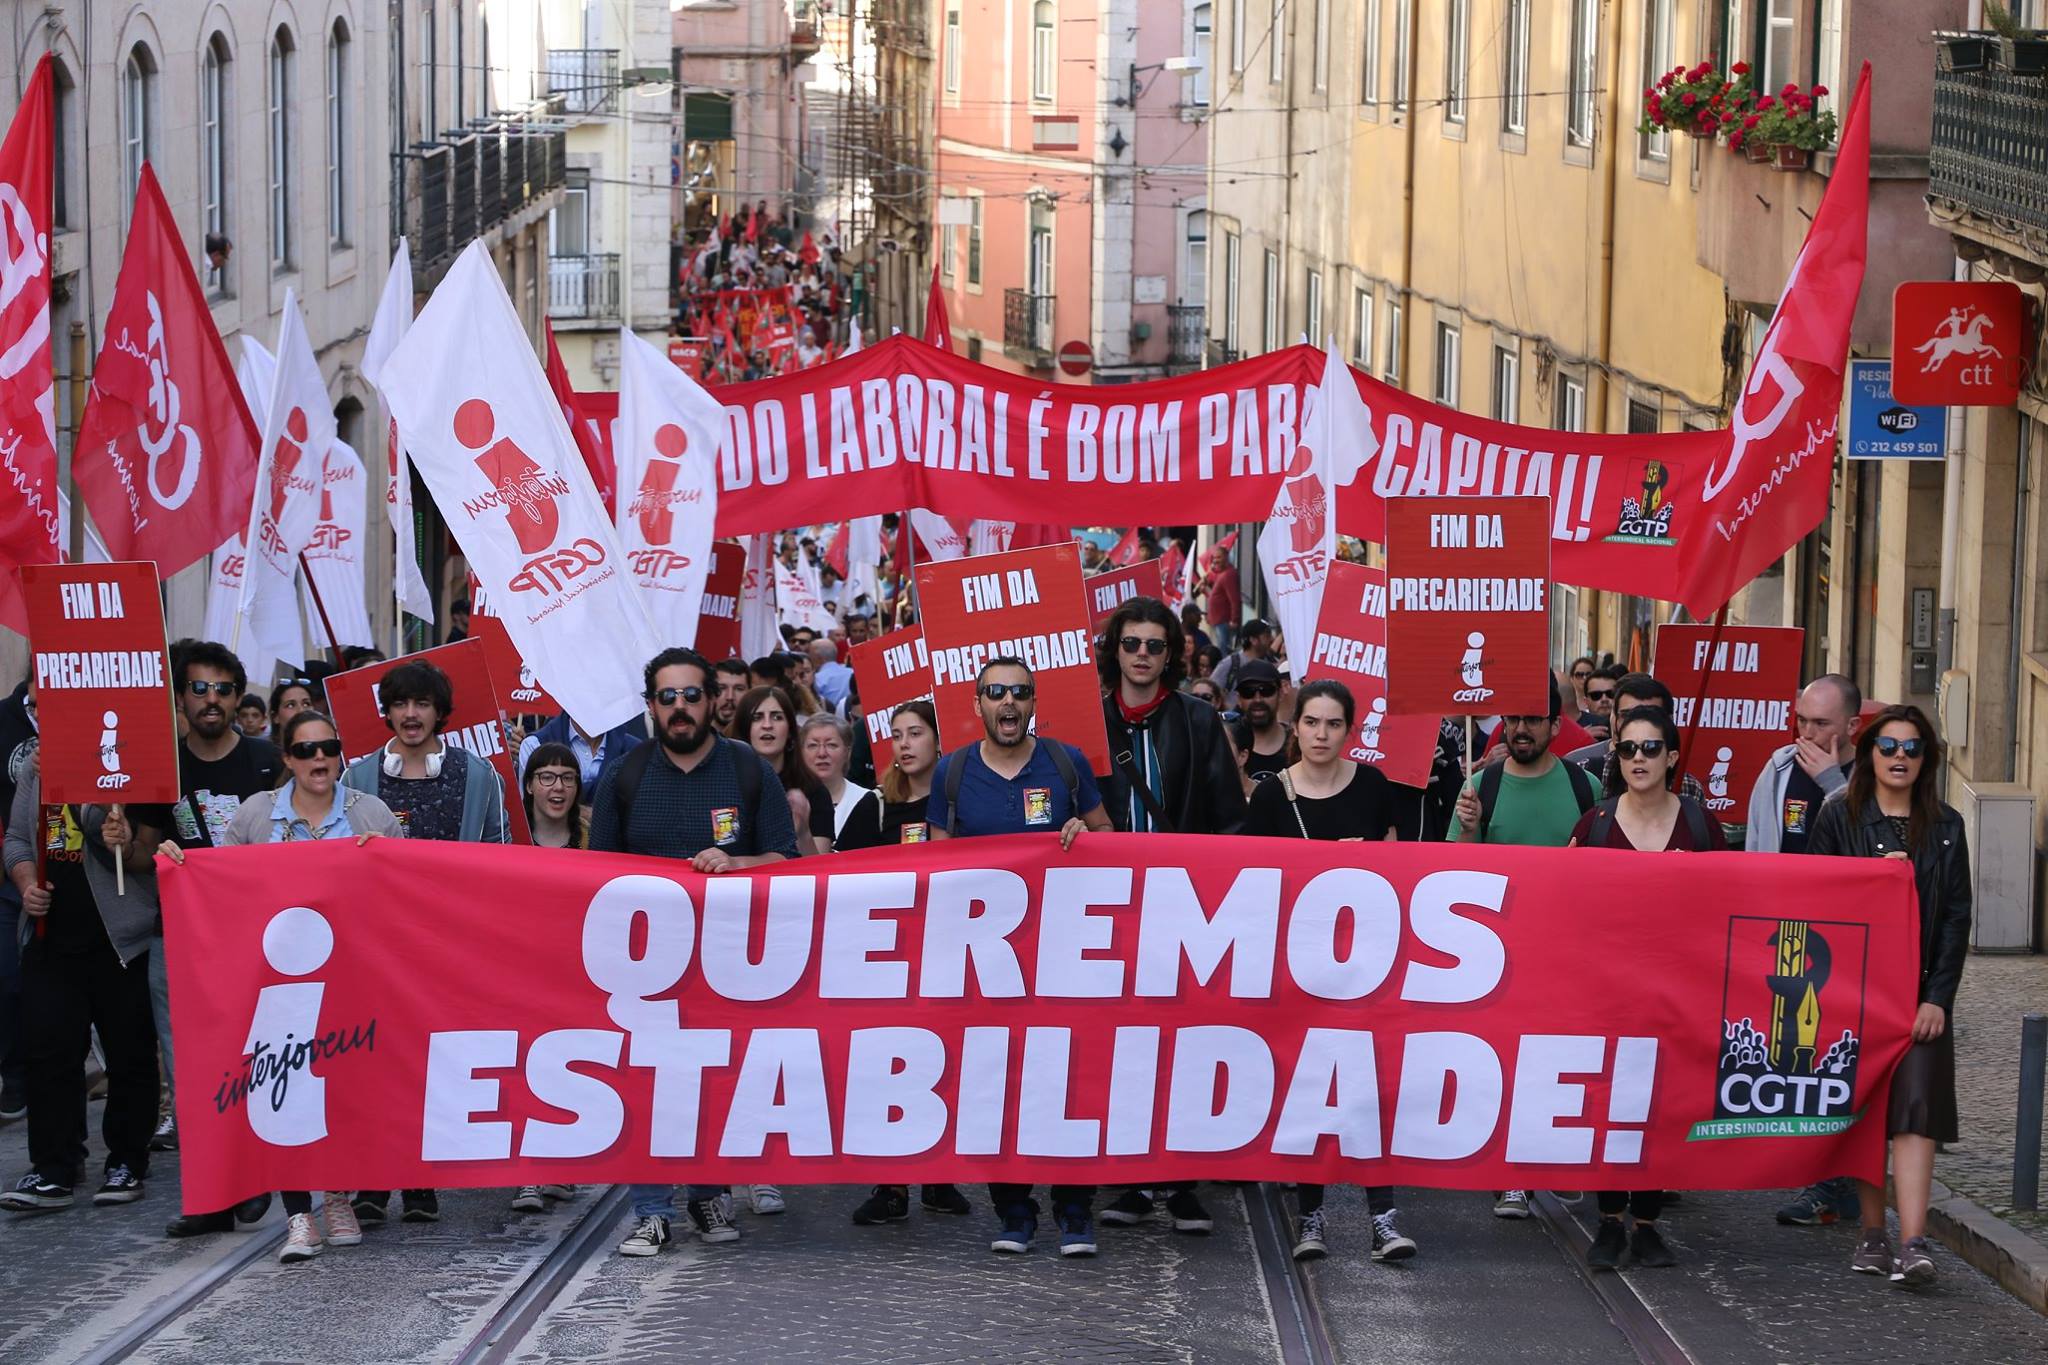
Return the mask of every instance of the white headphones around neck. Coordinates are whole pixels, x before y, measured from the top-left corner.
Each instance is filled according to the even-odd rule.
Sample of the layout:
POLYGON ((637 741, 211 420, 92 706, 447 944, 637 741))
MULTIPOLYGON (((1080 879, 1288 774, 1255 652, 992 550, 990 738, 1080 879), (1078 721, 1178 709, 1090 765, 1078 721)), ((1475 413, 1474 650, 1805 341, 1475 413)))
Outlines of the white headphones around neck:
MULTIPOLYGON (((386 777, 399 778, 402 774, 404 757, 396 750, 395 741, 384 746, 381 770, 386 777)), ((434 780, 440 776, 448 747, 444 743, 443 748, 425 757, 426 780, 434 780)))

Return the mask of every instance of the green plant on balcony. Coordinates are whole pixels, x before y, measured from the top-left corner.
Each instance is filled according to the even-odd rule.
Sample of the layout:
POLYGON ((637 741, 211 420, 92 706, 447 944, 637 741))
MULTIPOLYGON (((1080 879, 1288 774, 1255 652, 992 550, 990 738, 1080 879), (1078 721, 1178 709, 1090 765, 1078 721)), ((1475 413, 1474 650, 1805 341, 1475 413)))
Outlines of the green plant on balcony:
POLYGON ((1829 92, 1825 85, 1817 85, 1804 92, 1790 82, 1776 95, 1759 96, 1752 111, 1743 117, 1730 139, 1731 149, 1744 152, 1753 161, 1773 161, 1780 170, 1796 170, 1806 168, 1813 153, 1829 149, 1834 143, 1838 127, 1837 115, 1817 102, 1829 92))
POLYGON ((1748 109, 1752 92, 1746 63, 1736 63, 1725 76, 1704 60, 1692 68, 1676 67, 1663 75, 1655 85, 1642 91, 1644 115, 1637 128, 1640 133, 1659 131, 1675 132, 1713 140, 1748 109))
POLYGON ((2037 76, 2048 74, 2048 31, 2027 28, 2018 22, 2007 8, 1996 0, 1984 0, 1984 22, 1994 35, 1991 41, 1992 56, 1997 63, 2016 74, 2037 76))

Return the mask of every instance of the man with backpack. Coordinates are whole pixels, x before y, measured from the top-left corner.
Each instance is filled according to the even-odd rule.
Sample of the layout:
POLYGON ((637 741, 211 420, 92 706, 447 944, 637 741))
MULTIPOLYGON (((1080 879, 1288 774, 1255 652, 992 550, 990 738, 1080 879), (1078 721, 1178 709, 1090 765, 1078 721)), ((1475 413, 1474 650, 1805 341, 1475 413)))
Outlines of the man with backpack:
MULTIPOLYGON (((1031 669, 1019 658, 998 656, 982 666, 975 684, 986 739, 942 756, 934 769, 926 815, 933 840, 1014 833, 1057 833, 1063 850, 1084 830, 1108 831, 1113 827, 1082 752, 1051 737, 1031 734, 1036 689, 1031 669)), ((1038 1207, 1028 1184, 991 1183, 990 1195, 1003 1227, 990 1248, 997 1252, 1028 1252, 1038 1226, 1038 1207)), ((1093 1256, 1096 1252, 1092 1213, 1095 1186, 1054 1185, 1050 1192, 1063 1256, 1093 1256)))
MULTIPOLYGON (((673 646, 654 657, 644 668, 644 691, 655 725, 655 737, 637 745, 601 778, 593 800, 588 843, 592 851, 630 853, 687 860, 698 873, 715 874, 749 869, 796 857, 795 831, 780 781, 748 743, 720 737, 711 726, 712 668, 695 650, 673 646)), ((646 1183, 632 1186, 634 1229, 617 1248, 623 1256, 654 1256, 671 1240, 670 1225, 676 1215, 673 1184, 646 1183)), ((708 1243, 731 1242, 741 1235, 724 1206, 718 1185, 689 1185, 686 1210, 701 1239, 708 1243)))

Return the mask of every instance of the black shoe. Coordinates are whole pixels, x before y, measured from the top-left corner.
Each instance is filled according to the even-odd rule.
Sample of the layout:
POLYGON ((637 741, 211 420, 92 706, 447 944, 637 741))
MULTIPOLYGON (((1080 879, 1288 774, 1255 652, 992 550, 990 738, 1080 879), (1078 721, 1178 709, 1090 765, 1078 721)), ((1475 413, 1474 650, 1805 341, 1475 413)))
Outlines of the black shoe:
POLYGON ((267 1213, 271 1202, 271 1195, 267 1192, 236 1203, 232 1211, 235 1220, 242 1228, 248 1228, 260 1222, 267 1213))
POLYGON ((351 1207, 360 1224, 381 1223, 387 1221, 388 1191, 359 1191, 351 1201, 351 1207))
POLYGON ((1173 1191, 1167 1199, 1166 1211, 1174 1231, 1194 1235, 1206 1235, 1213 1231, 1215 1221, 1192 1188, 1173 1191))
POLYGON ((1603 1217, 1587 1254, 1587 1267, 1596 1270, 1615 1270, 1629 1245, 1627 1233, 1619 1218, 1603 1217))
POLYGON ((0 1086, 0 1124, 10 1123, 24 1119, 27 1111, 25 1099, 19 1090, 10 1086, 0 1086))
POLYGON ((166 1237, 177 1239, 233 1231, 235 1224, 234 1215, 230 1210, 204 1214, 184 1214, 170 1221, 166 1227, 166 1237))
POLYGON ((58 1210, 70 1207, 75 1200, 72 1186, 58 1182, 32 1170, 0 1194, 0 1209, 17 1212, 41 1212, 58 1210))
POLYGON ((1633 1265, 1639 1268, 1667 1268, 1677 1265, 1676 1258, 1656 1226, 1639 1222, 1635 1225, 1630 1243, 1630 1254, 1633 1265))
POLYGON ((905 1219, 908 1215, 908 1196, 902 1188, 876 1185, 869 1197, 853 1211, 852 1220, 856 1226, 872 1226, 905 1219))
POLYGON ((103 1183, 92 1199, 95 1205, 109 1205, 135 1202, 144 1196, 144 1182, 142 1176, 125 1162, 114 1162, 108 1166, 103 1183))
POLYGON ((1099 1215, 1100 1221, 1106 1225, 1129 1226, 1140 1224, 1153 1216, 1154 1206, 1150 1193, 1142 1189, 1133 1188, 1124 1190, 1113 1202, 1102 1209, 1099 1215))
POLYGON ((402 1192, 402 1222, 438 1222, 440 1218, 437 1195, 434 1190, 413 1190, 402 1192))
POLYGON ((927 1212, 961 1216, 972 1213, 972 1207, 967 1197, 953 1184, 934 1184, 921 1187, 920 1203, 927 1212))

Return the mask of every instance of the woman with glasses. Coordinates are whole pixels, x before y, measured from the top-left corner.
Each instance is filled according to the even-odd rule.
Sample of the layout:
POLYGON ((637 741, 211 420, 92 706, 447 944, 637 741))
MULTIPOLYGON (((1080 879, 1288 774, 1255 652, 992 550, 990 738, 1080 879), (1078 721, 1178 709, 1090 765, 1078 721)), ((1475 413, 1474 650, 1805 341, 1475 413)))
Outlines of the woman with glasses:
POLYGON ((1205 677, 1195 678, 1186 689, 1192 696, 1220 712, 1223 708, 1223 696, 1221 688, 1211 680, 1205 677))
MULTIPOLYGON (((403 837, 403 830, 393 812, 376 796, 339 785, 343 750, 332 720, 316 710, 304 709, 285 723, 279 737, 288 778, 274 791, 257 793, 242 801, 226 831, 223 846, 295 843, 353 837, 359 846, 374 837, 403 837)), ((323 1223, 315 1223, 310 1192, 286 1190, 280 1195, 288 1220, 286 1239, 278 1255, 279 1263, 292 1264, 312 1259, 329 1246, 355 1246, 363 1236, 346 1192, 328 1191, 323 1198, 323 1223)), ((160 849, 175 862, 184 861, 178 845, 166 840, 160 849)))
POLYGON ((1912 1044, 1892 1077, 1886 1115, 1892 1182, 1902 1242, 1895 1258, 1887 1238, 1882 1188, 1860 1181, 1862 1237, 1851 1268, 1858 1273, 1888 1274, 1892 1282, 1913 1288, 1930 1284, 1936 1275, 1925 1232, 1936 1144, 1958 1141, 1954 1047, 1949 1022, 1969 943, 1973 905, 1971 873, 1962 818, 1935 795, 1944 750, 1931 722, 1916 706, 1896 705, 1882 710, 1861 730, 1847 786, 1824 805, 1808 840, 1807 853, 1899 859, 1912 865, 1918 894, 1920 939, 1919 1006, 1912 1027, 1912 1044))
POLYGON ((524 784, 524 805, 534 845, 541 847, 562 848, 587 848, 587 835, 581 807, 582 772, 576 754, 566 744, 548 743, 537 746, 526 761, 524 784))
MULTIPOLYGON (((1252 790, 1244 833, 1271 837, 1353 842, 1397 840, 1402 808, 1390 782, 1376 769, 1344 757, 1356 718, 1355 700, 1347 687, 1333 679, 1317 679, 1302 686, 1293 697, 1293 734, 1299 757, 1252 790)), ((1379 1186, 1365 1189, 1372 1224, 1371 1255, 1374 1261, 1402 1261, 1416 1254, 1416 1242, 1399 1232, 1393 1187, 1379 1186)), ((1296 1260, 1320 1259, 1328 1253, 1324 1185, 1304 1183, 1296 1186, 1300 1215, 1293 1255, 1296 1260)))
POLYGON ((795 708, 788 691, 780 687, 764 686, 751 689, 741 697, 735 716, 733 736, 748 742, 780 778, 798 834, 798 847, 801 855, 830 852, 834 833, 832 800, 803 764, 798 747, 795 708))
MULTIPOLYGON (((1606 797, 1580 818, 1566 846, 1655 851, 1726 851, 1721 825, 1698 802, 1676 791, 1680 757, 1679 730, 1661 705, 1627 709, 1619 719, 1606 797)), ((1625 1252, 1637 1268, 1664 1268, 1677 1264, 1657 1225, 1665 1199, 1662 1189, 1630 1191, 1602 1191, 1597 1195, 1600 1222, 1586 1259, 1592 1270, 1616 1270, 1625 1252), (1623 1226, 1624 1212, 1633 1219, 1633 1233, 1623 1226)))
POLYGON ((1589 656, 1582 656, 1573 660, 1567 673, 1575 710, 1583 711, 1587 709, 1586 687, 1596 668, 1594 660, 1589 656))

